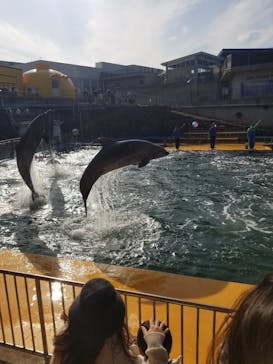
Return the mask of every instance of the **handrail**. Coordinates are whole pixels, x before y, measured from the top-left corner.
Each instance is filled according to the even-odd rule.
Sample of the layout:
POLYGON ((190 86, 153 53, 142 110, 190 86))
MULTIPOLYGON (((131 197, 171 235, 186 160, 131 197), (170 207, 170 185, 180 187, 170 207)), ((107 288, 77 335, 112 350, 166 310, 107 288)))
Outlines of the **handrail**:
MULTIPOLYGON (((149 299, 153 299, 176 304, 186 305, 190 307, 196 307, 202 309, 212 310, 216 310, 220 312, 229 313, 232 311, 230 309, 222 306, 213 305, 200 303, 192 301, 179 299, 177 298, 173 298, 166 296, 159 295, 136 291, 127 290, 119 288, 115 289, 122 294, 130 294, 130 296, 139 297, 141 294, 141 297, 149 299)), ((57 278, 52 276, 48 276, 31 273, 26 273, 20 272, 13 270, 0 269, 0 273, 4 274, 6 273, 14 275, 19 277, 30 278, 41 279, 48 282, 54 281, 55 282, 72 285, 77 287, 81 287, 85 284, 82 282, 72 280, 68 280, 61 278, 57 278)))
MULTIPOLYGON (((19 272, 11 270, 0 269, 0 346, 6 346, 42 357, 48 364, 52 350, 52 339, 60 324, 59 317, 62 311, 66 311, 80 290, 84 283, 76 281, 35 274, 19 272)), ((126 322, 131 329, 135 330, 143 320, 151 317, 163 319, 170 328, 173 334, 173 341, 176 342, 175 354, 183 354, 184 363, 201 364, 206 351, 208 337, 213 343, 216 331, 226 315, 232 312, 230 308, 212 305, 186 300, 119 288, 117 289, 124 301, 126 308, 126 322), (183 333, 187 330, 187 336, 183 333)))
POLYGON ((21 138, 20 137, 16 138, 6 139, 0 140, 0 145, 9 144, 15 143, 19 142, 21 138))

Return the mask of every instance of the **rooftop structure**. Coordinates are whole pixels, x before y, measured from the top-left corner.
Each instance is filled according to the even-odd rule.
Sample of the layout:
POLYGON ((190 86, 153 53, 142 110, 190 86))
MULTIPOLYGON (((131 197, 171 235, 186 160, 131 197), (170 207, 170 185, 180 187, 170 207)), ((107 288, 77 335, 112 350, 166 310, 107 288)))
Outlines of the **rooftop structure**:
POLYGON ((232 49, 222 49, 218 55, 224 62, 226 67, 230 67, 247 66, 260 64, 273 63, 273 48, 250 48, 236 49, 230 48, 232 49))
POLYGON ((40 61, 35 64, 34 68, 28 71, 24 72, 23 77, 23 82, 26 95, 37 95, 43 97, 54 97, 71 98, 75 98, 75 88, 72 81, 68 76, 63 73, 53 69, 49 68, 49 63, 40 61))
POLYGON ((218 56, 222 59, 222 62, 220 72, 220 80, 223 85, 225 84, 223 89, 228 97, 232 99, 261 98, 272 98, 273 94, 273 48, 256 48, 250 49, 222 49, 218 56))
POLYGON ((165 80, 168 84, 170 82, 183 81, 187 81, 193 78, 197 78, 199 74, 204 73, 211 73, 213 67, 220 65, 220 57, 204 52, 198 52, 193 54, 182 57, 172 60, 161 63, 161 65, 166 67, 165 80))

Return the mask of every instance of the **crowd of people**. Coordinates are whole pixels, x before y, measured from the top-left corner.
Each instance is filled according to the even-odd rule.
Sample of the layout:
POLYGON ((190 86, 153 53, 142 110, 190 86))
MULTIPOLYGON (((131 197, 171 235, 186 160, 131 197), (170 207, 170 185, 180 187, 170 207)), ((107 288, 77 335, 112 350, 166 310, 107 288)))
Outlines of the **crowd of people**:
MULTIPOLYGON (((137 337, 133 337, 125 323, 126 308, 122 298, 109 281, 103 278, 96 278, 88 281, 83 287, 79 296, 75 299, 70 307, 68 316, 63 315, 64 323, 63 328, 57 333, 54 339, 54 351, 50 364, 173 364, 179 364, 182 355, 174 359, 169 358, 172 346, 172 336, 170 330, 163 322, 151 319, 142 323, 138 330, 137 337)), ((261 282, 243 295, 235 304, 233 313, 228 315, 221 326, 210 348, 207 359, 207 364, 273 364, 273 274, 268 274, 261 282)))

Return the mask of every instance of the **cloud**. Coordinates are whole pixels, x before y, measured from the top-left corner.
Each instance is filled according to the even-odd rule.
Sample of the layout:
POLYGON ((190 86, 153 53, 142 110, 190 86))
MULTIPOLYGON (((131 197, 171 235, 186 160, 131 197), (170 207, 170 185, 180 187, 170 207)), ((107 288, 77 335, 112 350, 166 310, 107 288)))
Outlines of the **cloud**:
POLYGON ((231 0, 227 2, 219 2, 219 0, 145 0, 76 0, 49 0, 42 2, 35 0, 13 0, 12 4, 6 1, 1 4, 0 21, 0 59, 23 62, 35 60, 40 58, 50 60, 92 66, 95 62, 102 61, 125 64, 138 64, 159 67, 162 62, 202 50, 216 54, 223 48, 234 47, 271 47, 273 43, 273 0, 231 0))
POLYGON ((84 39, 87 31, 87 27, 89 16, 89 0, 57 0, 48 0, 45 2, 41 2, 34 0, 28 0, 24 2, 20 0, 13 0, 12 6, 5 2, 1 4, 0 21, 0 59, 25 62, 41 58, 51 60, 70 63, 90 64, 90 59, 86 58, 84 39))
POLYGON ((33 57, 35 54, 36 58, 42 58, 47 55, 50 55, 61 60, 62 56, 60 50, 56 46, 51 40, 43 38, 38 34, 26 32, 21 30, 20 28, 16 28, 9 24, 1 22, 0 27, 0 39, 1 59, 6 60, 17 62, 27 62, 33 60, 33 57))
POLYGON ((273 26, 272 22, 273 14, 273 4, 271 0, 262 0, 258 1, 254 0, 242 0, 232 2, 222 15, 212 22, 206 34, 207 38, 202 44, 210 50, 218 53, 223 48, 248 48, 271 47, 273 42, 273 26))
POLYGON ((50 0, 41 3, 34 0, 28 0, 23 3, 19 0, 13 0, 13 7, 4 2, 0 15, 0 44, 2 49, 0 53, 0 59, 19 61, 30 61, 38 58, 89 65, 94 65, 95 61, 105 61, 126 64, 140 64, 160 67, 160 62, 164 61, 173 44, 177 44, 181 32, 185 32, 186 27, 182 26, 180 20, 184 15, 191 11, 200 0, 80 0, 76 2, 72 0, 50 0), (179 28, 178 35, 175 29, 175 24, 179 28))
POLYGON ((168 40, 173 41, 178 34, 170 34, 170 27, 194 7, 199 2, 195 0, 123 0, 107 1, 100 0, 99 2, 94 0, 89 25, 89 34, 90 34, 88 47, 93 61, 107 61, 126 64, 130 64, 134 63, 138 64, 159 66, 165 59, 168 40))

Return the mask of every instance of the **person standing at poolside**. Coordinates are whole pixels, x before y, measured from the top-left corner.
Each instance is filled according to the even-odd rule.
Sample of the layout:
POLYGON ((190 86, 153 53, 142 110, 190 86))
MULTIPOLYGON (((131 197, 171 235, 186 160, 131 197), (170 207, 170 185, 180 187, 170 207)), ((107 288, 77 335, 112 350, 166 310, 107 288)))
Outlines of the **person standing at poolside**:
POLYGON ((256 129, 254 125, 250 125, 250 126, 247 130, 248 149, 251 151, 253 151, 255 146, 256 133, 256 129))
POLYGON ((179 127, 180 126, 175 125, 173 132, 174 139, 175 143, 175 147, 177 151, 179 150, 182 136, 183 136, 183 129, 185 125, 184 123, 183 125, 179 127))
POLYGON ((256 136, 256 127, 260 124, 262 120, 258 120, 255 125, 250 125, 250 126, 247 130, 248 150, 249 149, 250 151, 254 151, 256 136))
POLYGON ((209 129, 209 133, 210 143, 211 149, 214 149, 215 148, 216 136, 217 132, 216 125, 215 123, 212 123, 209 129))

